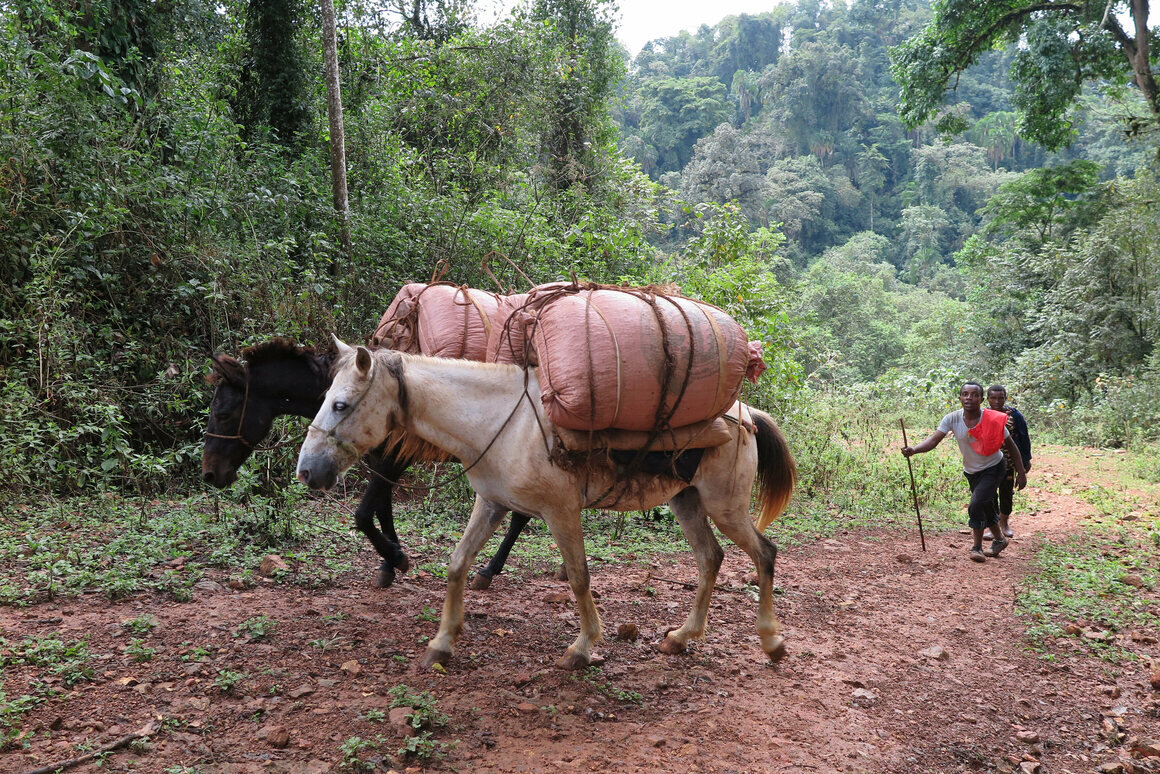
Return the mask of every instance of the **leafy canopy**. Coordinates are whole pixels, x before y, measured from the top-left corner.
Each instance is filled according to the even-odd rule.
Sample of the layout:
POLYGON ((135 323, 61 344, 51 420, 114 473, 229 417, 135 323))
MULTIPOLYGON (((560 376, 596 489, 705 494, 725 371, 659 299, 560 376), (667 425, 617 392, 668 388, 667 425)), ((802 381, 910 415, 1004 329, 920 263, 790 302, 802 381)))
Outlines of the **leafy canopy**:
MULTIPOLYGON (((1160 98, 1153 73, 1158 63, 1159 32, 1148 29, 1149 0, 1098 2, 1043 2, 1039 0, 1002 0, 998 2, 979 2, 975 0, 937 0, 933 5, 933 18, 919 34, 890 50, 891 73, 901 86, 900 114, 910 127, 918 126, 938 112, 949 87, 957 86, 958 77, 990 49, 1018 45, 1009 73, 1016 89, 1012 99, 1018 112, 1017 133, 1053 150, 1068 146, 1076 134, 1068 114, 1085 83, 1091 83, 1112 98, 1122 98, 1133 82, 1143 99, 1149 115, 1132 119, 1129 124, 1135 131, 1160 128, 1160 98)), ((937 121, 940 131, 954 134, 968 128, 961 117, 947 114, 937 121)))

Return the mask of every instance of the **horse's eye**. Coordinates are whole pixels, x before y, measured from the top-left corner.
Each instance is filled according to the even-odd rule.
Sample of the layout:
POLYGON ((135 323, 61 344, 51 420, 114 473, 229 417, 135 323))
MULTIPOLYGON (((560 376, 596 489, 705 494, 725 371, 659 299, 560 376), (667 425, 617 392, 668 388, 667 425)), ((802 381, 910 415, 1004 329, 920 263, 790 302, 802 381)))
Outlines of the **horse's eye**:
POLYGON ((340 401, 336 401, 333 405, 333 410, 338 413, 344 412, 348 408, 348 404, 344 402, 340 401))

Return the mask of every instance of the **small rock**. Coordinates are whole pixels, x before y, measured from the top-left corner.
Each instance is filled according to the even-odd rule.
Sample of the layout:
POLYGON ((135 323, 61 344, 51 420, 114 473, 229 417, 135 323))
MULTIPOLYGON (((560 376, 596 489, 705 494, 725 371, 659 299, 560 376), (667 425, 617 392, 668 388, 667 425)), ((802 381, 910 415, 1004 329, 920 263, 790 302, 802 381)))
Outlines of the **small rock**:
POLYGON ((224 592, 225 588, 220 584, 212 580, 207 579, 203 579, 194 584, 193 588, 204 592, 213 593, 224 592))
POLYGON ((1129 635, 1132 641, 1143 644, 1157 644, 1157 638, 1144 632, 1137 630, 1132 630, 1129 635))
POLYGON ((516 709, 520 712, 526 714, 534 713, 538 711, 538 707, 534 704, 527 702, 522 702, 517 705, 516 709))
POLYGON ((975 724, 979 722, 977 716, 967 715, 959 715, 959 720, 966 723, 975 724))
POLYGON ((1118 762, 1113 761, 1106 763, 1100 765, 1097 770, 1101 774, 1124 774, 1124 767, 1118 762))
POLYGON ((1025 774, 1038 774, 1041 770, 1041 764, 1036 761, 1024 761, 1019 764, 1019 771, 1025 774))
POLYGON ((358 661, 353 659, 343 663, 339 669, 350 676, 358 676, 362 671, 362 667, 358 661))
POLYGON ((227 585, 230 589, 238 591, 244 590, 246 587, 244 583, 240 580, 235 579, 228 581, 227 585))
POLYGON ((264 729, 264 738, 269 745, 277 749, 284 749, 289 745, 290 737, 289 732, 284 726, 274 726, 264 729))
POLYGON ((573 602, 573 595, 569 592, 563 591, 559 591, 548 594, 543 601, 547 603, 569 603, 573 602))
POLYGON ((1101 687, 1101 692, 1110 698, 1118 698, 1121 694, 1120 688, 1116 685, 1106 685, 1101 687))
POLYGON ((1131 747, 1131 752, 1138 757, 1160 756, 1160 739, 1152 738, 1137 740, 1131 747))
POLYGON ((1141 588, 1144 586, 1144 582, 1141 576, 1135 573, 1128 573, 1118 578, 1120 583, 1131 586, 1135 588, 1141 588))
POLYGON ((936 645, 920 651, 921 656, 935 660, 944 661, 949 659, 949 654, 942 646, 936 645))
POLYGON ((863 707, 868 707, 873 705, 878 698, 876 694, 866 689, 859 688, 854 690, 852 694, 854 704, 863 707))
POLYGON ((628 623, 624 623, 619 626, 616 635, 616 639, 620 641, 635 642, 638 638, 639 634, 639 630, 636 624, 628 623))
POLYGON ((908 564, 914 562, 913 558, 909 555, 904 553, 899 553, 895 558, 897 563, 904 564, 908 564))
POLYGON ((411 716, 414 712, 413 708, 409 707, 395 707, 390 710, 389 715, 389 722, 390 726, 406 737, 414 736, 416 732, 411 720, 411 716))
POLYGON ((259 566, 259 572, 266 576, 272 576, 278 572, 287 572, 291 569, 286 562, 280 555, 274 554, 270 554, 263 558, 259 566))
POLYGON ((291 699, 299 699, 310 695, 315 692, 315 688, 308 684, 302 684, 290 690, 287 694, 291 699))
POLYGON ((1077 624, 1073 622, 1067 625, 1064 630, 1066 634, 1074 636, 1079 635, 1083 633, 1082 627, 1077 624))
POLYGON ((1149 679, 1149 682, 1152 688, 1156 690, 1160 690, 1160 669, 1152 673, 1149 679))
POLYGON ((1082 638, 1090 641, 1105 642, 1111 638, 1111 632, 1104 630, 1106 631, 1084 631, 1082 634, 1082 638))
POLYGON ((1038 732, 1027 730, 1016 732, 1016 739, 1022 743, 1030 745, 1036 744, 1041 740, 1038 732))

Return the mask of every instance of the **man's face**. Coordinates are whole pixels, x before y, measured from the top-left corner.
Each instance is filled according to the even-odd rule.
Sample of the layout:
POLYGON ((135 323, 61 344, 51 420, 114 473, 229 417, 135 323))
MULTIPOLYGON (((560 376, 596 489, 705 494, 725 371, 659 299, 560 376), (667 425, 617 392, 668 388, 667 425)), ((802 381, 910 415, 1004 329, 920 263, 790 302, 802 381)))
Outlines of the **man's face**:
POLYGON ((974 385, 964 385, 960 391, 960 402, 963 408, 969 411, 977 410, 981 405, 983 396, 980 388, 974 385))
POLYGON ((997 391, 989 391, 987 397, 990 408, 994 410, 1000 411, 1004 409, 1006 398, 1005 392, 997 391))

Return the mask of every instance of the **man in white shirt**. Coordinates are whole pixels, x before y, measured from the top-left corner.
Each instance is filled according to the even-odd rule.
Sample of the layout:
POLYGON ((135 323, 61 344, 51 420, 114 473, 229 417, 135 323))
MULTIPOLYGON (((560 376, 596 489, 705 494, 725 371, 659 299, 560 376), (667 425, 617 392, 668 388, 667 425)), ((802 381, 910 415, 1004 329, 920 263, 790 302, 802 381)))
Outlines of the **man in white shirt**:
POLYGON ((963 458, 964 474, 968 481, 972 495, 968 511, 974 542, 969 554, 972 561, 984 562, 986 556, 998 557, 1009 544, 1000 527, 1000 516, 996 503, 998 487, 1006 471, 1003 448, 1015 464, 1017 489, 1022 490, 1026 484, 1026 470, 1018 449, 1006 427, 1006 414, 985 410, 996 417, 988 416, 981 407, 984 394, 982 386, 976 382, 970 381, 963 384, 959 396, 962 409, 949 413, 942 418, 936 431, 918 445, 902 447, 902 454, 907 457, 929 451, 936 447, 948 433, 954 434, 963 458), (985 529, 990 529, 993 541, 985 553, 981 547, 985 529), (999 424, 1002 424, 1002 444, 998 443, 999 424))

